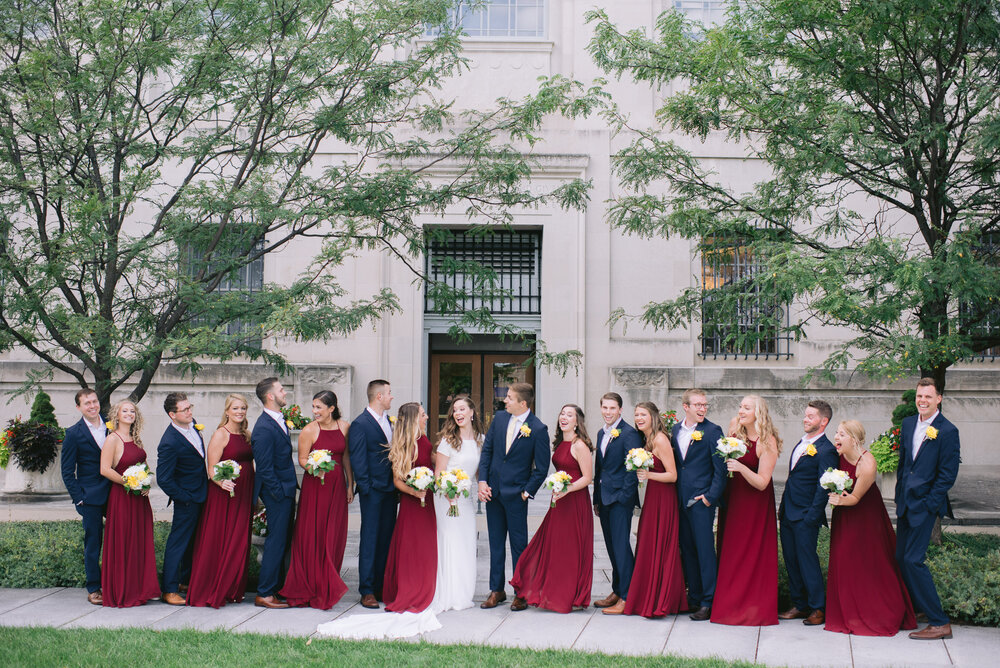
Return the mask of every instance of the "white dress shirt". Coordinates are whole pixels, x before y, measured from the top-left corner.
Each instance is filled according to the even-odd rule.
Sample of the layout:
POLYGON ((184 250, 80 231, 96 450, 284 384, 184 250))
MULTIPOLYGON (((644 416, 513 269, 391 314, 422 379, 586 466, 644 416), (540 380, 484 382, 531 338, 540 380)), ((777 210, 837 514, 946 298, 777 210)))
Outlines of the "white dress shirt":
POLYGON ((178 432, 182 434, 185 438, 199 453, 203 457, 205 456, 203 444, 199 435, 192 423, 188 428, 184 428, 175 422, 170 423, 178 432))
POLYGON ((793 450, 790 465, 790 470, 794 469, 797 463, 809 445, 814 444, 817 439, 821 436, 823 432, 821 432, 812 437, 803 434, 803 436, 793 450))
POLYGON ((605 425, 601 445, 601 452, 603 457, 606 453, 606 450, 611 439, 611 431, 618 428, 622 420, 620 416, 616 422, 609 426, 605 425))
POLYGON ((681 423, 677 436, 677 444, 681 454, 682 459, 686 458, 686 455, 690 445, 693 433, 698 429, 699 423, 696 423, 688 428, 685 418, 681 423))
POLYGON ((392 431, 391 423, 386 412, 384 411, 380 414, 376 413, 369 405, 366 410, 374 417, 384 433, 387 443, 391 441, 392 431))
POLYGON ((87 426, 99 449, 102 449, 108 434, 108 431, 105 423, 100 421, 95 424, 90 423, 88 420, 84 419, 84 421, 87 426))
POLYGON ((925 421, 922 421, 919 416, 914 430, 912 442, 913 444, 913 460, 915 460, 919 450, 926 436, 927 429, 931 426, 932 422, 937 418, 939 411, 934 411, 936 412, 925 421))
POLYGON ((288 428, 284 416, 279 412, 264 408, 263 411, 265 414, 269 416, 276 421, 285 434, 288 434, 288 428))

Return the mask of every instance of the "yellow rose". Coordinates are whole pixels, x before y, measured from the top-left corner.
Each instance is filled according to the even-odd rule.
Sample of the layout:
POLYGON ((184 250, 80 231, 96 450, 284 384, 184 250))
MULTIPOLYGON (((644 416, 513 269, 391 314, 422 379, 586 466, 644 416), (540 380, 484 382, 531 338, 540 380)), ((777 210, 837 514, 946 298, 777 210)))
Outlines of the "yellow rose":
POLYGON ((697 430, 693 432, 692 431, 691 440, 695 441, 699 441, 702 440, 703 433, 697 430))
POLYGON ((526 424, 522 424, 520 428, 520 432, 523 436, 527 437, 531 435, 531 430, 526 424))
POLYGON ((933 440, 937 438, 938 431, 935 427, 929 426, 926 431, 926 438, 933 440))
POLYGON ((199 431, 201 431, 204 429, 204 425, 200 423, 195 423, 194 426, 195 429, 199 431))
POLYGON ((612 429, 610 432, 611 439, 617 438, 620 434, 620 430, 618 429, 612 429))
POLYGON ((811 442, 807 447, 805 451, 805 454, 809 456, 814 456, 817 452, 817 450, 811 442))
POLYGON ((286 424, 289 429, 294 429, 294 423, 290 420, 286 420, 286 424))
POLYGON ((111 421, 109 421, 105 423, 107 429, 112 430, 114 429, 114 423, 111 421))

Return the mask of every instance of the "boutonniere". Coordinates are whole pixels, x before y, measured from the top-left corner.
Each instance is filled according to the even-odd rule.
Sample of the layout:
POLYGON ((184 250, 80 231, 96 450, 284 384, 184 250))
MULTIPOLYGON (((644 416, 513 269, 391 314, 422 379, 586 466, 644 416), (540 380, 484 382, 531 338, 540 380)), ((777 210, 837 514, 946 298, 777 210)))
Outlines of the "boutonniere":
POLYGON ((817 452, 817 450, 814 445, 810 442, 805 450, 805 454, 810 457, 814 456, 817 452))
POLYGON ((531 429, 525 424, 521 424, 523 425, 520 428, 520 433, 525 437, 529 437, 531 433, 531 429))
POLYGON ((196 423, 193 425, 196 430, 200 432, 200 431, 204 430, 204 424, 198 423, 196 423))
POLYGON ((935 427, 929 426, 926 431, 926 438, 933 440, 937 438, 938 431, 935 427))
POLYGON ((619 429, 612 429, 610 432, 610 438, 612 439, 617 438, 620 434, 621 433, 619 429))
POLYGON ((294 425, 293 421, 289 420, 286 420, 285 422, 286 426, 290 429, 294 429, 294 425))
POLYGON ((703 432, 697 430, 691 433, 691 440, 696 441, 698 441, 702 440, 703 432))
POLYGON ((114 430, 114 423, 111 421, 107 421, 105 424, 106 428, 110 430, 114 430))
POLYGON ((397 420, 396 416, 391 416, 391 414, 388 418, 388 419, 391 424, 395 424, 397 420))

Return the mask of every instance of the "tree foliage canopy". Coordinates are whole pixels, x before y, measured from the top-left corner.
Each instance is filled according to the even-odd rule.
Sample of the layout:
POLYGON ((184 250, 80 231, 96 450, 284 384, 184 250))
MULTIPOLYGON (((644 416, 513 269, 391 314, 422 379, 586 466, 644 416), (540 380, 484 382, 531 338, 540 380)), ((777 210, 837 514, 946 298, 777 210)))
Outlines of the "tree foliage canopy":
POLYGON ((98 392, 103 405, 122 383, 134 383, 133 400, 144 395, 161 363, 172 362, 194 373, 206 359, 226 360, 239 356, 285 368, 282 352, 259 342, 270 335, 314 341, 345 334, 398 309, 397 298, 389 289, 369 295, 348 295, 335 279, 335 268, 359 250, 384 251, 410 261, 423 251, 424 233, 414 217, 465 205, 471 220, 507 222, 511 206, 534 206, 549 197, 576 207, 585 202, 585 184, 574 181, 543 195, 528 189, 532 163, 528 152, 542 117, 564 104, 573 84, 555 79, 529 100, 500 100, 494 109, 458 112, 440 95, 441 83, 463 69, 459 36, 446 26, 432 38, 424 36, 428 25, 445 25, 449 0, 32 0, 14 0, 0 6, 0 342, 0 351, 18 346, 98 392), (302 272, 292 283, 252 285, 248 278, 255 263, 280 251, 299 252, 302 272))
MULTIPOLYGON (((718 242, 740 237, 768 269, 713 292, 713 300, 736 300, 741 292, 760 291, 797 306, 802 318, 784 325, 777 318, 771 325, 801 337, 810 322, 849 327, 853 334, 824 361, 823 372, 853 366, 873 376, 893 376, 916 369, 935 378, 943 389, 946 368, 1000 344, 1000 190, 997 186, 1000 145, 1000 7, 991 0, 757 0, 731 5, 725 24, 705 29, 671 11, 661 14, 653 32, 620 29, 600 10, 588 15, 596 31, 589 51, 604 71, 669 89, 657 113, 658 127, 637 129, 620 109, 607 114, 619 131, 633 133, 634 141, 615 157, 616 172, 629 192, 612 203, 610 223, 633 233, 696 239, 709 253, 718 242), (675 131, 699 140, 722 135, 764 166, 750 191, 738 192, 709 171, 684 142, 671 140, 664 131, 675 131)), ((639 317, 655 327, 678 327, 701 315, 704 286, 697 286, 666 302, 651 303, 639 317)))

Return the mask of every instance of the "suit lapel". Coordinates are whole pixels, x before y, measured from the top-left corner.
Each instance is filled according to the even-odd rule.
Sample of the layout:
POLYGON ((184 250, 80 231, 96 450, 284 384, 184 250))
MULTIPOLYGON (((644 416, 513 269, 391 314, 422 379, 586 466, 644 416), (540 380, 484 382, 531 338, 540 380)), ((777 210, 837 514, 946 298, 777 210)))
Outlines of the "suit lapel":
MULTIPOLYGON (((912 461, 915 465, 916 462, 927 449, 930 445, 934 444, 935 439, 929 439, 926 432, 920 444, 920 447, 912 461)), ((940 433, 940 424, 943 417, 939 410, 937 417, 934 419, 929 427, 933 428, 940 433)))

